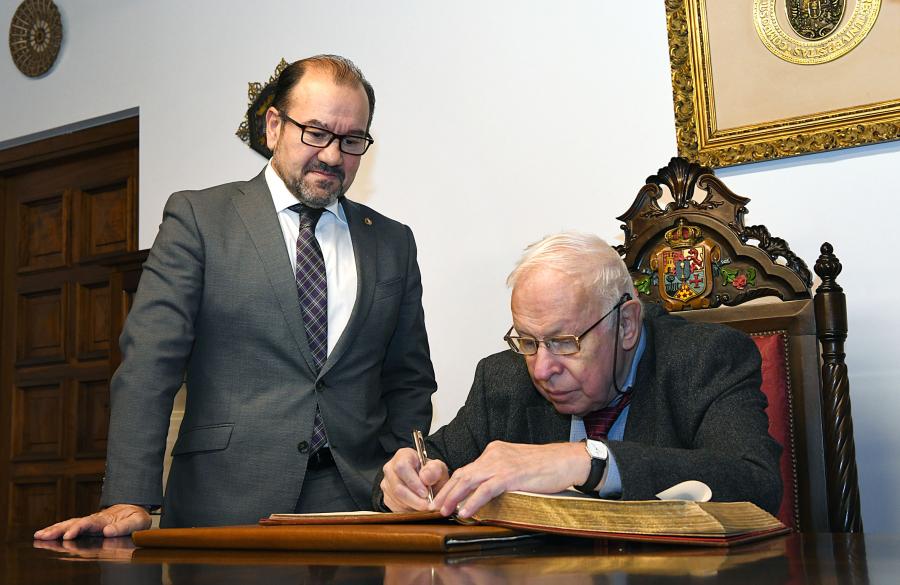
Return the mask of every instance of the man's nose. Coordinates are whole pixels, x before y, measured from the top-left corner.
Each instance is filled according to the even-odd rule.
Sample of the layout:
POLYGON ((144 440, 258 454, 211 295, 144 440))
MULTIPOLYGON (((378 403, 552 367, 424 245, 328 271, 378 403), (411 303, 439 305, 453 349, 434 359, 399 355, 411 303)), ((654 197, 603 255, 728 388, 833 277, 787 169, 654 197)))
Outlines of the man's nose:
POLYGON ((342 163, 343 158, 343 154, 340 150, 339 145, 339 141, 336 137, 327 147, 321 148, 317 158, 322 162, 330 166, 336 166, 342 163))
POLYGON ((554 375, 560 373, 560 366, 558 357, 549 351, 543 342, 539 342, 537 351, 532 358, 534 361, 534 376, 540 380, 548 380, 554 375))

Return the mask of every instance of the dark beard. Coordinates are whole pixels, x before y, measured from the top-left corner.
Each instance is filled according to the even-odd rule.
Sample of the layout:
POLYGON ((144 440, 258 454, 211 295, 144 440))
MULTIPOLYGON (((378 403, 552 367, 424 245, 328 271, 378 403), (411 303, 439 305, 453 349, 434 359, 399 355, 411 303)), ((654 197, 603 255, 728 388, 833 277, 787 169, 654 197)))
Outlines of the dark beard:
POLYGON ((291 175, 283 169, 276 154, 272 160, 273 167, 284 182, 289 192, 295 196, 298 201, 312 208, 324 208, 334 203, 345 191, 343 184, 344 172, 340 167, 331 167, 319 161, 313 160, 304 167, 303 172, 299 177, 291 175), (305 185, 302 178, 306 173, 315 170, 325 170, 334 174, 338 184, 336 188, 323 194, 319 191, 314 191, 305 185))

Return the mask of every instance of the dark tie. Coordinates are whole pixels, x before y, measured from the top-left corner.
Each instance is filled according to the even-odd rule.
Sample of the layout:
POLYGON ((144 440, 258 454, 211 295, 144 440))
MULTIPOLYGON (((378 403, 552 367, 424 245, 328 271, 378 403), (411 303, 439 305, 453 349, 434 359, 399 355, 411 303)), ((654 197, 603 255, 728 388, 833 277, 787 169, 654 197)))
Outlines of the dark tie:
MULTIPOLYGON (((302 204, 296 204, 289 208, 299 214, 299 230, 296 248, 296 269, 295 276, 305 329, 310 349, 316 365, 316 374, 327 359, 327 331, 328 327, 327 310, 327 281, 323 255, 315 236, 315 227, 324 210, 310 208, 302 204)), ((317 404, 309 453, 314 453, 327 442, 324 424, 317 404)))
POLYGON ((606 439, 610 429, 625 407, 630 403, 633 392, 630 391, 622 396, 618 403, 590 413, 583 417, 585 428, 588 438, 593 439, 606 439))

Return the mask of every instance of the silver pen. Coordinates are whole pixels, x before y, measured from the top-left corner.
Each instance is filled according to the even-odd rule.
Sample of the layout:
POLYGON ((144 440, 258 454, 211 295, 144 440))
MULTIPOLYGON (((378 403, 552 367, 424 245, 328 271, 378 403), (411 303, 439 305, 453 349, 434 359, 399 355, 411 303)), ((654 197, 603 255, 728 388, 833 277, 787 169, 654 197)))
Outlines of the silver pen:
MULTIPOLYGON (((424 467, 428 460, 423 436, 421 430, 413 430, 412 435, 418 457, 420 464, 420 469, 424 467)), ((427 486, 428 494, 428 501, 433 502, 434 493, 431 486, 427 486)))

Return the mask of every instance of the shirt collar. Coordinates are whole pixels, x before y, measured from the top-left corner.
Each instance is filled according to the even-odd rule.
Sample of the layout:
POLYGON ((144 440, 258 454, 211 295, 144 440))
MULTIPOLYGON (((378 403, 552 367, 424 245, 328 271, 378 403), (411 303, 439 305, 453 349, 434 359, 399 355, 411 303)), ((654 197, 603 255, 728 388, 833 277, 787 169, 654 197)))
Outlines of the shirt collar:
POLYGON ((635 381, 638 365, 641 359, 645 349, 647 336, 645 326, 642 324, 641 336, 637 347, 635 351, 629 373, 624 384, 623 390, 626 392, 630 391, 635 381))
MULTIPOLYGON (((281 178, 275 171, 270 161, 266 166, 264 176, 271 195, 277 213, 282 212, 298 202, 296 197, 288 190, 284 182, 281 178)), ((332 215, 345 224, 348 222, 339 198, 331 204, 325 207, 332 215)))

